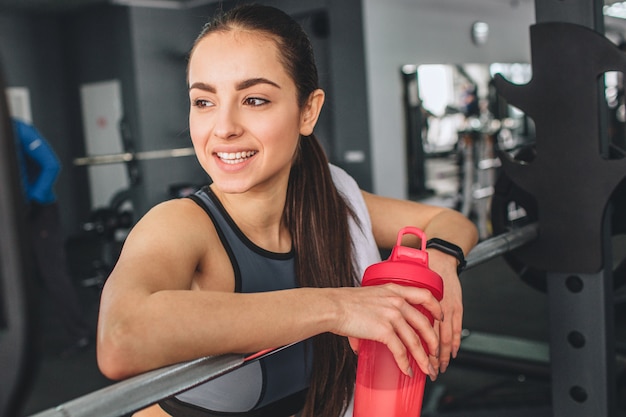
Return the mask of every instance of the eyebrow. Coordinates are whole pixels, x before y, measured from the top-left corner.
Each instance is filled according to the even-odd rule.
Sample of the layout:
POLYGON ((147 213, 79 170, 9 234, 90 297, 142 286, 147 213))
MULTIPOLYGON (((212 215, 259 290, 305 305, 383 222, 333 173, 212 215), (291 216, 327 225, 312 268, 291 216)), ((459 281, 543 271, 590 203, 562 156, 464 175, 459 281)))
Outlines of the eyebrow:
MULTIPOLYGON (((278 84, 270 80, 265 78, 260 77, 256 78, 247 79, 238 83, 235 87, 237 91, 241 91, 259 84, 267 84, 275 87, 279 89, 281 88, 278 84)), ((194 89, 198 89, 213 93, 215 93, 216 89, 213 85, 201 82, 197 82, 190 85, 189 90, 194 89)))

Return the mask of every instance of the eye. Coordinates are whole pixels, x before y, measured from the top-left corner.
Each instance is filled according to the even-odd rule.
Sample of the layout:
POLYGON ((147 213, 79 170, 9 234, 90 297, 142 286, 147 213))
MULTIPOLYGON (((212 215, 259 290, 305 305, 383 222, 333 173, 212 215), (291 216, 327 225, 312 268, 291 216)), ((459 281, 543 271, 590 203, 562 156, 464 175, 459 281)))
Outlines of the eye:
POLYGON ((269 101, 265 99, 254 97, 249 97, 251 98, 247 98, 244 100, 244 104, 254 107, 257 107, 262 106, 268 103, 269 103, 269 101))
POLYGON ((215 105, 211 102, 211 101, 204 99, 196 99, 192 101, 194 107, 202 108, 211 107, 215 105))

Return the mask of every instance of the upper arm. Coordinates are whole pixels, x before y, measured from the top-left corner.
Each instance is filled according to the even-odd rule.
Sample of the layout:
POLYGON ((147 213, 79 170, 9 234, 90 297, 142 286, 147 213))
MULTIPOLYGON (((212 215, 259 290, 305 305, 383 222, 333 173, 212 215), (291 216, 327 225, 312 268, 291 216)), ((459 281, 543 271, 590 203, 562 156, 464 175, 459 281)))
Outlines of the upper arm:
POLYGON ((125 242, 119 258, 111 274, 107 280, 103 293, 103 306, 115 300, 121 302, 135 302, 140 297, 146 296, 162 290, 174 290, 191 289, 196 272, 205 260, 207 250, 211 245, 211 230, 214 230, 212 223, 202 209, 189 199, 180 199, 162 203, 150 210, 132 229, 125 242))
MULTIPOLYGON (((212 222, 204 210, 189 198, 163 202, 152 209, 134 226, 126 240, 119 258, 102 291, 98 322, 98 363, 102 371, 110 378, 121 378, 161 366, 213 353, 219 351, 218 346, 196 343, 200 333, 207 342, 215 330, 201 312, 213 308, 212 296, 220 291, 225 293, 229 289, 228 284, 234 287, 232 269, 212 222), (216 290, 212 291, 189 291, 199 288, 216 290)), ((229 310, 224 315, 229 316, 229 310)))

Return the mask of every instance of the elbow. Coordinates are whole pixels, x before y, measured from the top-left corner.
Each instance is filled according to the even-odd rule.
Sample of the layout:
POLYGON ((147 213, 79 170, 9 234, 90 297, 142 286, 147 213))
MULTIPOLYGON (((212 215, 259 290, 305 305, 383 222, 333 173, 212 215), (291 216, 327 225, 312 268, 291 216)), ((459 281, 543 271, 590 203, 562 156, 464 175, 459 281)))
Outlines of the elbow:
POLYGON ((460 212, 453 209, 445 209, 449 212, 452 212, 455 217, 461 222, 456 224, 461 227, 458 228, 466 235, 467 239, 471 244, 472 247, 478 242, 479 238, 479 232, 477 227, 475 223, 469 218, 460 212))
POLYGON ((476 245, 478 243, 479 239, 479 234, 477 226, 473 223, 473 222, 469 221, 468 228, 468 233, 470 237, 472 245, 472 247, 476 245))
POLYGON ((101 373, 106 377, 112 380, 121 380, 126 378, 131 375, 126 371, 125 367, 121 366, 121 361, 119 361, 117 357, 109 351, 98 346, 97 351, 97 363, 101 373))
POLYGON ((471 250, 476 246, 479 241, 479 232, 477 226, 472 222, 468 219, 466 222, 465 233, 465 238, 466 242, 463 243, 463 250, 466 257, 471 250))
POLYGON ((119 328, 107 332, 99 331, 96 348, 97 364, 103 375, 112 380, 121 380, 140 373, 137 367, 137 362, 135 358, 133 346, 129 335, 123 335, 124 331, 119 328))

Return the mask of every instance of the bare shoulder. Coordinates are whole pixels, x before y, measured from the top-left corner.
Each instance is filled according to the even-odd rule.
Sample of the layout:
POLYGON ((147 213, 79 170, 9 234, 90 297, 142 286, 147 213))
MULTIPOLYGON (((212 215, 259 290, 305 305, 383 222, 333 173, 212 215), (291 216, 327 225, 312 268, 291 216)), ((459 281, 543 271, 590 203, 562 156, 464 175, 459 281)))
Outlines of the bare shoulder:
POLYGON ((221 254, 224 250, 212 221, 205 211, 193 201, 189 199, 177 199, 160 203, 147 212, 132 229, 127 238, 113 273, 109 279, 115 279, 118 275, 126 277, 131 275, 142 281, 162 287, 190 288, 198 278, 198 270, 208 270, 209 265, 217 261, 216 256, 222 257, 221 254))
POLYGON ((165 201, 159 204, 150 209, 139 221, 133 228, 129 237, 135 237, 131 235, 143 234, 153 239, 163 239, 169 241, 179 238, 187 240, 197 238, 205 238, 216 235, 215 228, 210 218, 204 210, 200 206, 190 199, 177 199, 165 201))
POLYGON ((188 198, 182 198, 164 201, 151 208, 143 217, 139 222, 152 221, 162 221, 167 220, 168 223, 175 224, 180 222, 182 224, 194 222, 201 222, 205 219, 209 224, 211 222, 206 213, 196 202, 188 198))

